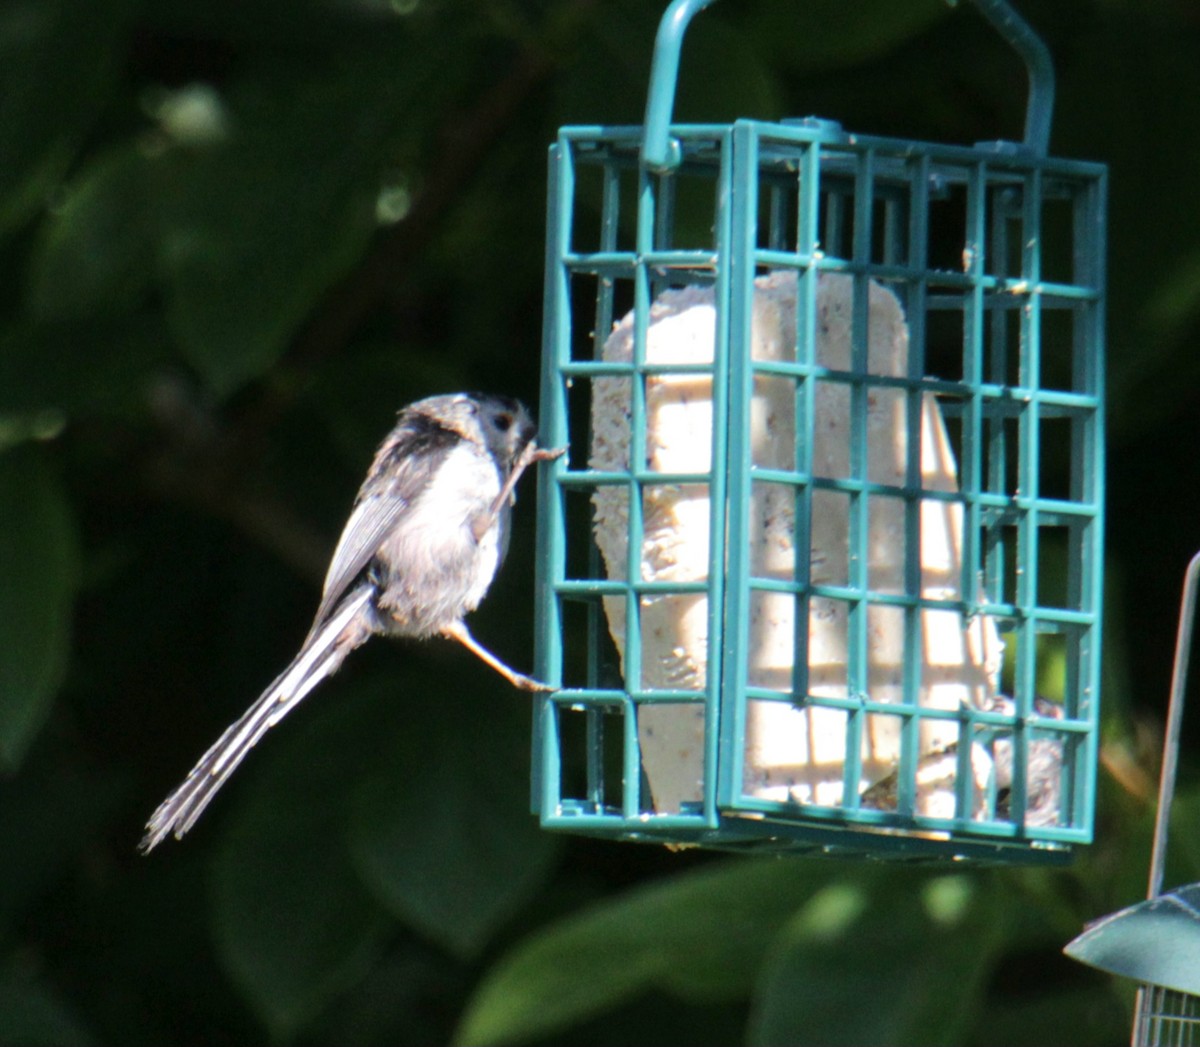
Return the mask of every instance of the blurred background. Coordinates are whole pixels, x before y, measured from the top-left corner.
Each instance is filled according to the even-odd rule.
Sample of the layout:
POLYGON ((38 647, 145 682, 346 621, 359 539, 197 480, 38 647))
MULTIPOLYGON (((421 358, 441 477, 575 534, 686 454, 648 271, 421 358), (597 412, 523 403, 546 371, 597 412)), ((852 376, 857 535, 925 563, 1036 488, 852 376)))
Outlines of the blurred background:
MULTIPOLYGON (((1179 584, 1200 536, 1195 460, 1200 442, 1200 8, 1188 0, 1017 0, 1054 53, 1059 87, 1051 153, 1111 164, 1109 478, 1104 751, 1097 841, 1065 869, 925 870, 740 858, 547 836, 528 814, 529 702, 455 644, 371 643, 257 749, 190 836, 143 859, 134 851, 146 816, 294 653, 315 608, 326 561, 373 450, 402 404, 433 392, 481 388, 537 400, 547 146, 563 123, 640 123, 659 4, 635 0, 0 0, 0 1044, 560 1044, 1117 1044, 1128 1041, 1130 990, 1059 955, 1086 921, 1143 897, 1179 584)), ((1026 89, 1022 67, 970 6, 933 0, 726 0, 696 20, 684 51, 677 118, 710 121, 822 114, 858 131, 951 142, 1020 137, 1026 89)), ((471 626, 481 641, 521 670, 532 666, 532 483, 524 485, 511 557, 471 626)), ((1200 879, 1198 762, 1186 746, 1168 886, 1200 879)))

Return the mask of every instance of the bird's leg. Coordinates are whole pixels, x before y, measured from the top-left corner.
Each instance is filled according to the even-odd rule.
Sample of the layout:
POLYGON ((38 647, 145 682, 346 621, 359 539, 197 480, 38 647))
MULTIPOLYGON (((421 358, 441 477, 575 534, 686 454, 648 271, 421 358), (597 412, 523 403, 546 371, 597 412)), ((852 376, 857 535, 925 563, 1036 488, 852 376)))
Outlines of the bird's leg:
POLYGON ((567 447, 550 450, 538 448, 532 440, 523 450, 514 463, 509 475, 486 513, 479 514, 471 522, 471 529, 477 541, 482 541, 483 537, 492 527, 506 500, 511 500, 516 483, 527 467, 533 462, 545 460, 553 460, 566 453, 567 447))
POLYGON ((534 462, 554 460, 566 453, 566 447, 551 450, 538 448, 535 441, 531 441, 522 451, 514 463, 509 475, 492 504, 491 511, 492 518, 496 515, 511 496, 517 482, 527 467, 534 462))
POLYGON ((506 665, 477 642, 471 635, 465 624, 459 619, 441 628, 441 635, 459 642, 502 676, 517 689, 528 691, 549 691, 553 688, 517 672, 506 665))

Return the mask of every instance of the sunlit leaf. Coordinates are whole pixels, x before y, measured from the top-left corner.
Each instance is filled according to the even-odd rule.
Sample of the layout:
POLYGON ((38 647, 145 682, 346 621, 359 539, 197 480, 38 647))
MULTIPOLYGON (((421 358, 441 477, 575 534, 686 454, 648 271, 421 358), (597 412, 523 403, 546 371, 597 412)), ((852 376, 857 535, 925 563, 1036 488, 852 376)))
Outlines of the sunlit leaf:
POLYGON ((709 1003, 747 994, 779 929, 818 887, 837 874, 840 869, 821 863, 747 861, 730 863, 639 888, 533 934, 492 968, 467 1009, 455 1041, 464 1045, 509 1043, 545 1037, 656 987, 709 1003))
POLYGON ((377 224, 375 209, 389 146, 421 80, 418 69, 395 68, 396 54, 365 54, 298 79, 291 69, 286 87, 268 77, 240 88, 227 102, 229 135, 186 150, 174 150, 159 160, 154 176, 160 197, 162 266, 166 281, 168 318, 188 358, 218 393, 227 393, 268 369, 324 293, 360 257, 377 224))
POLYGON ((960 1043, 1005 936, 997 916, 1001 906, 992 878, 959 873, 916 880, 904 875, 875 881, 869 894, 849 884, 830 884, 788 921, 761 976, 752 1013, 749 1040, 750 1044, 906 1044, 923 1045, 960 1043))

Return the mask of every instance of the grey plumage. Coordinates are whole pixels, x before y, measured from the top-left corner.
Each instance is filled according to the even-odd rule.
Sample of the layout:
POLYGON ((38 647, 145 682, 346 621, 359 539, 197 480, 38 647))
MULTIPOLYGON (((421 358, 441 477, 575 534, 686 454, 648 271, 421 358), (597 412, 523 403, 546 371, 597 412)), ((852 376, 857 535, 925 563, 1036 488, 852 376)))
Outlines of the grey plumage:
POLYGON ((530 462, 557 456, 534 446, 535 427, 526 408, 511 398, 478 394, 456 394, 428 398, 401 409, 396 425, 378 449, 332 557, 314 622, 295 659, 203 756, 184 781, 153 813, 140 847, 146 853, 172 833, 179 838, 192 827, 210 801, 262 735, 294 708, 320 681, 337 671, 347 655, 375 634, 424 638, 439 634, 459 641, 518 687, 535 690, 542 685, 508 668, 473 640, 462 619, 480 603, 505 555, 515 482, 530 462))
MULTIPOLYGON (((1040 696, 1034 696, 1034 718, 1029 721, 1026 742, 1025 807, 1023 822, 1026 826, 1037 827, 1061 824, 1062 778, 1064 751, 1063 732, 1045 729, 1042 721, 1052 724, 1063 719, 1063 707, 1040 696)), ((1011 803, 1013 784, 1013 743, 1011 735, 997 736, 994 747, 997 790, 997 817, 1012 818, 1011 803)), ((1003 695, 997 703, 997 710, 1012 715, 1014 703, 1003 695)))
MULTIPOLYGON (((1063 717, 1062 706, 1035 695, 1032 713, 1025 721, 1026 787, 1022 826, 1035 827, 1060 824, 1062 791, 1063 733, 1050 728, 1063 717)), ((990 778, 995 787, 995 818, 1009 822, 1013 817, 1011 800, 1014 782, 1013 728, 989 726, 977 729, 971 752, 971 769, 975 776, 974 789, 976 808, 970 816, 978 818, 990 817, 985 801, 990 778)), ((934 800, 941 799, 946 810, 945 817, 953 816, 957 775, 959 771, 958 744, 953 744, 921 756, 916 769, 916 792, 919 806, 931 807, 934 800)), ((864 809, 897 810, 899 779, 896 769, 864 790, 860 798, 864 809)), ((1016 703, 1006 695, 995 695, 986 711, 1016 718, 1016 703)))

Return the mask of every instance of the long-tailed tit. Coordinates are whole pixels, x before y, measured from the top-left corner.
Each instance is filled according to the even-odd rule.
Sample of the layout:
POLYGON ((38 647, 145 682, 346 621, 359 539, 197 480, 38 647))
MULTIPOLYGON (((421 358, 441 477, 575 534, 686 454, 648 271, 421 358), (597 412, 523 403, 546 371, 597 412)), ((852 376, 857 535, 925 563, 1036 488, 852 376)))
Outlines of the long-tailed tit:
POLYGON ((348 653, 376 634, 424 638, 439 635, 459 641, 519 689, 544 689, 540 683, 511 669, 475 641, 462 619, 481 602, 505 554, 516 481, 528 465, 563 453, 536 448, 534 423, 525 407, 514 399, 477 393, 429 397, 400 410, 397 424, 379 448, 334 553, 313 625, 293 662, 203 756, 184 781, 153 813, 140 847, 146 853, 172 832, 179 839, 193 824, 252 747, 323 679, 338 669, 348 653))

